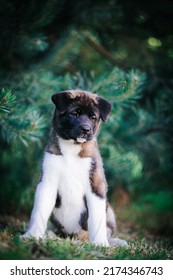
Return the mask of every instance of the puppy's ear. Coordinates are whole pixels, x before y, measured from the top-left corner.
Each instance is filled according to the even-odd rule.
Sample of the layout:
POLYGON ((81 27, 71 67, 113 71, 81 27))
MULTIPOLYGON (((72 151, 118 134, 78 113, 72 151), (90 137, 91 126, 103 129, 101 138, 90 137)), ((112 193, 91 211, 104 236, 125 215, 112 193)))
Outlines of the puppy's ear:
POLYGON ((66 110, 68 106, 71 102, 72 101, 70 97, 70 95, 68 91, 63 91, 55 94, 51 97, 52 101, 56 106, 57 110, 61 113, 65 113, 66 110))
POLYGON ((109 115, 111 111, 112 106, 111 103, 104 99, 99 97, 98 100, 98 106, 100 113, 101 118, 104 123, 108 118, 109 115))

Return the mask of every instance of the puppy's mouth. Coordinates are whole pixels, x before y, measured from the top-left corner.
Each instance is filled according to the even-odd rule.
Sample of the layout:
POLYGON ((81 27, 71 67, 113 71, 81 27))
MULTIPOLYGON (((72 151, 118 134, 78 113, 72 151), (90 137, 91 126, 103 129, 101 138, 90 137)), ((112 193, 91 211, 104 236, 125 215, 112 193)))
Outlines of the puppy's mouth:
POLYGON ((86 129, 86 127, 84 128, 75 128, 63 131, 63 135, 61 132, 61 134, 59 133, 61 137, 67 140, 75 140, 73 141, 77 144, 81 144, 86 142, 92 139, 93 135, 92 131, 88 129, 86 129))
POLYGON ((92 139, 92 134, 91 134, 82 133, 78 135, 75 140, 76 140, 76 142, 81 144, 86 142, 92 139))
POLYGON ((78 133, 74 133, 76 134, 75 141, 76 139, 76 143, 80 143, 81 144, 87 142, 89 140, 91 140, 92 136, 92 132, 90 127, 86 125, 82 125, 84 126, 80 126, 80 127, 77 132, 78 133))
POLYGON ((76 140, 77 143, 81 143, 81 144, 86 142, 88 140, 84 137, 78 137, 76 140))
POLYGON ((81 134, 75 135, 75 133, 71 133, 71 130, 70 133, 65 132, 67 133, 63 135, 63 138, 68 140, 72 139, 70 140, 74 140, 75 143, 80 144, 87 142, 87 141, 92 139, 91 138, 90 136, 85 134, 81 134))

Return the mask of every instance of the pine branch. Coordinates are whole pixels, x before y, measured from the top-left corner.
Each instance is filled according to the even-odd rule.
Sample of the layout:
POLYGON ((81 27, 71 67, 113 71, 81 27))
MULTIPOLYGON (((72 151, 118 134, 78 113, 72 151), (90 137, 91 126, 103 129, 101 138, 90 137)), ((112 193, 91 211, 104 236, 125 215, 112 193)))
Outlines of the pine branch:
POLYGON ((19 108, 16 103, 15 107, 16 96, 8 89, 2 89, 0 95, 0 131, 1 135, 5 141, 10 142, 14 141, 18 141, 22 142, 26 147, 29 141, 39 141, 43 134, 44 129, 46 125, 46 121, 39 114, 34 108, 31 104, 28 111, 21 98, 20 102, 21 106, 19 108))
POLYGON ((48 47, 47 37, 41 33, 30 36, 31 35, 23 35, 19 37, 18 46, 17 50, 15 51, 18 53, 23 57, 21 58, 28 59, 34 57, 35 55, 45 51, 48 47))
POLYGON ((146 80, 146 75, 137 70, 132 70, 127 73, 118 68, 114 68, 111 72, 104 73, 95 79, 94 80, 92 90, 94 92, 98 92, 102 94, 102 95, 109 96, 109 98, 115 105, 130 106, 134 105, 136 103, 137 99, 141 98, 141 94, 142 88, 145 84, 146 80))
POLYGON ((139 94, 141 91, 141 87, 144 86, 146 80, 146 76, 145 73, 142 73, 137 70, 132 70, 126 75, 125 75, 124 79, 120 80, 119 80, 115 83, 113 87, 116 92, 116 103, 124 102, 125 100, 131 103, 141 97, 141 94, 139 94))
POLYGON ((46 125, 45 119, 36 112, 31 110, 30 112, 24 112, 26 113, 22 115, 22 119, 20 114, 10 118, 6 117, 1 121, 1 133, 3 138, 9 143, 13 141, 18 141, 22 142, 25 146, 28 146, 28 141, 38 142, 43 135, 43 131, 46 125))
POLYGON ((45 58, 41 61, 40 66, 45 68, 46 69, 51 69, 59 72, 61 70, 67 67, 70 63, 72 61, 76 58, 80 51, 81 45, 81 43, 78 38, 77 32, 72 30, 68 30, 64 36, 64 37, 57 40, 57 41, 52 49, 45 58))
POLYGON ((87 34, 83 32, 83 34, 82 32, 84 38, 90 46, 91 46, 102 56, 106 59, 108 59, 113 65, 117 65, 118 63, 118 62, 109 51, 97 42, 95 40, 94 41, 92 37, 87 34))
POLYGON ((11 113, 10 112, 10 111, 15 102, 16 98, 17 97, 13 94, 12 94, 11 90, 7 89, 5 89, 3 88, 0 93, 0 117, 1 117, 5 114, 11 113))

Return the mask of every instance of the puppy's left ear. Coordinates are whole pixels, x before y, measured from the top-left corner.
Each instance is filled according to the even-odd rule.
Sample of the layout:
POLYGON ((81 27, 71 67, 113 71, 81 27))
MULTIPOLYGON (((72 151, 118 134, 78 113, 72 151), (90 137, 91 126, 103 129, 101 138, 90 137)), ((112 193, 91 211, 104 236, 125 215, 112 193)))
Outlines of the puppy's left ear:
POLYGON ((68 91, 63 91, 55 94, 51 97, 52 101, 56 106, 57 110, 61 113, 64 113, 66 110, 71 101, 71 99, 68 91))
POLYGON ((112 106, 111 103, 104 99, 99 97, 98 100, 98 106, 100 113, 101 118, 104 123, 108 118, 109 115, 111 111, 112 106))

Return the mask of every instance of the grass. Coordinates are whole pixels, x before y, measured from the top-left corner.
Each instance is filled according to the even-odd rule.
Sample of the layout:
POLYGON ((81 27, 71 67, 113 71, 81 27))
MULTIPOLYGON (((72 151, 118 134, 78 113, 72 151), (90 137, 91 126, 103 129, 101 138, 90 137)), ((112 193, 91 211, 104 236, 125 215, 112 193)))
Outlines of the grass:
POLYGON ((124 238, 128 240, 129 248, 115 247, 104 247, 96 246, 87 241, 83 241, 75 239, 63 239, 59 238, 56 240, 43 240, 37 241, 33 239, 24 241, 20 239, 19 233, 22 228, 22 222, 12 217, 4 217, 0 219, 0 259, 16 260, 33 259, 40 259, 79 260, 79 259, 86 260, 125 260, 156 259, 154 260, 163 259, 173 259, 173 248, 171 244, 171 240, 159 237, 153 236, 138 230, 135 230, 126 225, 121 226, 122 230, 119 234, 119 237, 124 238), (9 222, 3 222, 7 220, 9 222))

